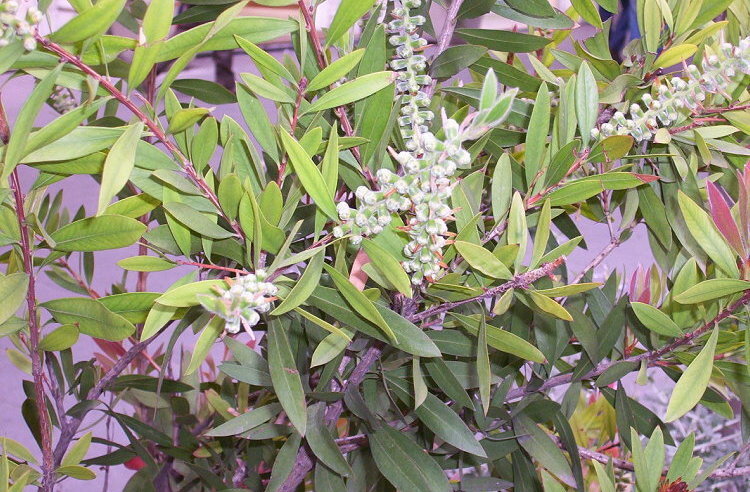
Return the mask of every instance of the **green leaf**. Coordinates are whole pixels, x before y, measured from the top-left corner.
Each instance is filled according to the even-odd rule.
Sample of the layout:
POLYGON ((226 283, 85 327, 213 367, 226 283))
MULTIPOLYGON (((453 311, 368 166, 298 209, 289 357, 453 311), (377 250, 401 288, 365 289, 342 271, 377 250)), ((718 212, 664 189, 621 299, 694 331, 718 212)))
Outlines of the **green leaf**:
POLYGON ((351 475, 352 469, 342 454, 334 440, 331 433, 325 421, 325 412, 326 406, 325 402, 319 402, 314 405, 309 406, 307 410, 307 417, 309 425, 306 437, 308 443, 313 452, 325 465, 338 474, 345 477, 351 475))
POLYGON ((179 202, 167 202, 163 204, 164 209, 176 220, 188 228, 205 237, 213 239, 226 239, 234 236, 233 232, 228 231, 215 223, 205 215, 199 212, 190 206, 179 202))
POLYGON ((491 29, 457 29, 457 33, 466 41, 472 44, 484 46, 491 50, 506 52, 521 53, 529 52, 539 50, 545 47, 552 40, 537 36, 515 32, 491 29))
POLYGON ((13 316, 25 301, 29 282, 28 274, 23 273, 16 273, 4 276, 0 276, 0 299, 3 299, 0 303, 0 324, 4 323, 13 316))
POLYGON ((242 73, 241 77, 245 84, 251 91, 257 95, 277 102, 293 104, 295 103, 295 98, 285 87, 281 88, 262 78, 249 73, 242 73))
POLYGON ((2 173, 3 182, 7 179, 24 156, 24 152, 27 146, 27 142, 36 117, 44 104, 51 94, 62 68, 61 64, 51 71, 38 83, 26 100, 17 117, 6 148, 3 160, 2 173))
POLYGON ((631 305, 635 314, 644 326, 650 330, 661 335, 672 337, 679 337, 683 335, 682 331, 676 323, 668 316, 660 310, 648 304, 637 302, 632 302, 631 305))
POLYGON ((555 11, 549 4, 548 0, 506 0, 507 4, 516 11, 529 16, 547 18, 555 16, 555 11))
POLYGON ((692 44, 680 44, 663 51, 658 57, 654 63, 654 68, 667 68, 678 64, 694 55, 698 49, 696 45, 692 44))
POLYGON ((750 289, 750 282, 736 279, 710 279, 699 283, 674 296, 674 300, 681 304, 694 304, 727 296, 750 289))
POLYGON ((727 274, 733 278, 739 277, 739 271, 737 267, 735 255, 707 213, 697 204, 681 191, 678 191, 678 203, 688 229, 695 240, 712 260, 727 274))
POLYGON ((195 98, 210 104, 228 104, 237 102, 236 96, 219 84, 207 80, 197 79, 180 79, 174 81, 170 87, 175 91, 195 98))
MULTIPOLYGON (((432 77, 439 78, 448 78, 453 76, 462 70, 472 65, 484 55, 487 51, 486 47, 468 44, 449 47, 444 51, 434 60, 430 66, 429 72, 432 77)), ((497 95, 493 93, 493 100, 497 95)))
POLYGON ((173 134, 179 133, 189 128, 191 128, 201 119, 210 113, 211 110, 207 108, 183 108, 178 110, 170 117, 169 122, 168 133, 173 134))
POLYGON ((281 130, 280 134, 283 145, 288 155, 295 172, 305 190, 315 202, 318 207, 322 211, 330 218, 334 220, 338 220, 338 214, 333 199, 333 194, 326 184, 324 179, 320 171, 315 165, 310 157, 300 144, 290 135, 285 130, 281 130))
POLYGON ((88 432, 79 438, 70 448, 61 461, 62 466, 78 465, 85 457, 89 449, 92 439, 92 432, 88 432))
POLYGON ((82 298, 59 298, 40 304, 40 307, 45 308, 58 323, 66 325, 70 324, 76 326, 81 333, 104 340, 117 341, 123 340, 134 333, 135 329, 134 325, 121 316, 110 311, 98 300, 80 297, 82 298))
POLYGON ((331 277, 338 290, 352 307, 362 316, 366 319, 371 321, 380 328, 387 337, 393 342, 398 340, 396 335, 372 302, 359 290, 342 274, 334 268, 326 264, 322 265, 331 277))
POLYGON ((226 287, 226 282, 222 279, 212 279, 203 281, 195 282, 182 285, 166 292, 156 299, 156 302, 164 306, 179 307, 188 307, 200 304, 198 299, 198 295, 205 294, 210 294, 214 293, 216 287, 226 287))
POLYGON ((366 49, 358 49, 341 57, 319 72, 309 83, 306 90, 308 92, 316 91, 329 86, 344 77, 356 67, 364 55, 366 49))
POLYGON ((96 476, 95 472, 94 472, 88 468, 78 465, 69 465, 67 466, 62 466, 56 469, 55 472, 62 475, 68 476, 77 480, 94 480, 96 476))
POLYGON ((561 305, 549 297, 532 290, 528 290, 526 293, 534 305, 542 311, 555 317, 567 321, 572 321, 572 318, 569 312, 561 305))
POLYGON ((307 113, 319 111, 348 104, 365 98, 375 93, 393 83, 395 76, 394 72, 386 71, 382 71, 364 75, 337 87, 324 94, 312 103, 303 113, 307 113))
POLYGON ((257 427, 267 422, 278 415, 282 408, 280 404, 276 403, 271 403, 266 405, 255 408, 240 415, 208 431, 205 435, 213 437, 235 436, 257 427))
POLYGON ((469 409, 473 408, 473 404, 471 399, 456 377, 452 373, 445 362, 440 358, 433 358, 424 364, 429 375, 438 387, 448 398, 453 399, 457 403, 469 409))
POLYGON ((85 10, 62 26, 62 27, 50 35, 50 40, 60 43, 70 44, 97 37, 105 32, 116 20, 125 5, 125 0, 101 0, 85 10))
POLYGON ((263 68, 270 71, 275 74, 280 76, 291 82, 295 82, 295 79, 289 71, 274 57, 250 41, 240 36, 235 36, 238 45, 242 49, 250 56, 259 68, 263 68))
POLYGON ((336 11, 327 34, 326 48, 331 46, 353 26, 355 22, 368 12, 375 2, 375 0, 342 0, 336 11))
POLYGON ((525 207, 519 193, 515 192, 512 198, 507 227, 507 238, 508 244, 518 244, 519 248, 514 263, 516 270, 520 267, 526 256, 528 237, 528 231, 525 207))
POLYGON ((510 207, 513 190, 512 181, 512 173, 510 159, 508 153, 503 153, 498 160, 493 173, 491 186, 492 210, 495 221, 499 223, 504 218, 510 207))
POLYGON ((147 229, 146 225, 135 219, 117 215, 101 215, 101 216, 85 218, 68 224, 49 235, 55 242, 54 250, 62 251, 96 251, 122 248, 130 245, 137 241, 147 229))
POLYGON ((452 489, 443 471, 433 458, 404 433, 392 428, 385 424, 379 429, 369 434, 369 439, 372 455, 378 468, 385 478, 399 490, 427 492, 448 492, 452 489))
POLYGON ((224 330, 225 320, 218 316, 214 316, 203 329, 194 347, 190 361, 185 371, 185 375, 190 375, 196 371, 207 357, 216 340, 220 337, 224 330))
POLYGON ((276 316, 283 314, 290 311, 299 306, 306 301, 318 285, 322 271, 322 267, 324 260, 324 255, 320 252, 312 257, 299 280, 295 284, 284 299, 270 314, 276 316))
POLYGON ((534 458, 539 461, 542 466, 555 475, 566 484, 573 487, 575 483, 572 472, 568 463, 561 451, 548 435, 533 421, 526 414, 520 413, 513 420, 513 428, 515 432, 518 443, 534 458))
POLYGON ((491 391, 491 382, 492 378, 487 340, 487 326, 484 315, 481 315, 479 330, 477 336, 477 358, 476 360, 480 397, 485 417, 490 409, 491 391))
POLYGON ((323 328, 331 333, 341 337, 348 342, 351 342, 351 336, 344 331, 339 328, 316 316, 298 307, 295 307, 294 310, 306 319, 314 323, 320 327, 323 328))
POLYGON ((547 147, 547 136, 549 135, 550 119, 550 97, 548 88, 545 81, 540 85, 537 95, 535 103, 532 110, 525 141, 525 152, 524 163, 526 180, 530 187, 531 183, 537 181, 537 173, 542 171, 547 147))
MULTIPOLYGON (((336 320, 367 335, 382 341, 388 340, 374 323, 373 320, 360 316, 350 308, 344 296, 334 289, 319 286, 309 299, 309 303, 336 320)), ((400 315, 383 306, 375 305, 379 313, 398 336, 398 341, 393 346, 405 352, 422 357, 441 357, 441 352, 432 340, 426 335, 424 331, 400 315)))
POLYGON ((676 420, 684 415, 689 411, 701 400, 710 380, 713 364, 713 360, 719 333, 719 329, 716 325, 706 344, 685 371, 677 382, 669 401, 664 421, 668 423, 676 420))
MULTIPOLYGON (((494 326, 490 324, 486 326, 487 338, 488 345, 503 352, 515 355, 525 360, 541 363, 547 362, 542 352, 526 340, 510 332, 494 326)), ((451 313, 451 315, 459 319, 464 327, 473 334, 478 336, 479 330, 479 324, 472 318, 462 315, 451 313)))
POLYGON ((504 279, 511 279, 513 276, 509 269, 492 253, 483 247, 475 244, 464 241, 455 241, 454 245, 459 253, 469 264, 473 268, 484 274, 493 278, 504 279))
POLYGON ((275 392, 290 421, 300 435, 304 436, 307 428, 307 415, 304 391, 287 336, 280 322, 273 318, 269 324, 268 341, 268 360, 270 373, 275 392))
POLYGON ((595 460, 591 460, 596 472, 599 486, 602 492, 616 492, 616 487, 613 478, 611 478, 609 474, 599 462, 595 460))
POLYGON ((47 351, 59 351, 67 349, 73 346, 78 341, 79 335, 79 331, 77 327, 73 325, 63 325, 44 336, 39 345, 40 350, 47 351))
MULTIPOLYGON (((575 90, 575 110, 581 137, 585 143, 589 142, 591 138, 591 132, 595 125, 599 113, 598 108, 598 88, 596 82, 587 62, 585 60, 579 67, 575 90)), ((583 0, 588 2, 590 0, 583 0)))
MULTIPOLYGON (((540 263, 540 261, 543 256, 549 239, 551 220, 551 208, 549 200, 546 200, 543 205, 537 223, 532 253, 532 257, 529 269, 535 269, 540 263)), ((551 297, 554 297, 550 294, 545 294, 551 297)))
POLYGON ((170 270, 178 265, 161 257, 147 256, 143 256, 136 256, 124 259, 117 262, 118 265, 125 270, 132 271, 152 272, 170 270))
POLYGON ((375 267, 384 277, 396 287, 398 291, 408 298, 412 298, 412 291, 411 282, 401 263, 386 250, 370 239, 364 239, 362 244, 365 251, 375 267))
POLYGON ((591 0, 571 0, 571 2, 576 11, 580 14, 583 19, 597 29, 602 29, 603 27, 601 18, 596 7, 591 0))
POLYGON ((142 129, 142 124, 138 123, 128 127, 114 144, 108 153, 104 165, 99 195, 97 215, 103 215, 113 197, 117 195, 127 183, 135 163, 137 144, 141 137, 142 129))

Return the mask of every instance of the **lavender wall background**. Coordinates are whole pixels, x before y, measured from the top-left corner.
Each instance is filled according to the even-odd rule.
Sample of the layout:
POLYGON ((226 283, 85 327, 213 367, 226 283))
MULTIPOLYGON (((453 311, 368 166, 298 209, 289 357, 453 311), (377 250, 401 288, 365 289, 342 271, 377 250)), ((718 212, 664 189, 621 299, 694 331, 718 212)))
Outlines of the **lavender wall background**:
MULTIPOLYGON (((21 379, 30 377, 19 370, 3 355, 0 359, 0 373, 6 382, 0 402, 0 435, 20 441, 36 453, 37 447, 18 410, 25 398, 21 386, 21 379)), ((639 265, 649 266, 653 261, 648 248, 645 229, 639 225, 629 241, 618 249, 596 270, 595 280, 602 280, 610 271, 617 270, 628 278, 639 265)), ((597 224, 579 216, 577 223, 588 244, 588 250, 576 250, 567 261, 568 269, 574 274, 582 270, 610 241, 607 224, 597 224)), ((90 176, 74 176, 50 187, 51 194, 63 189, 64 195, 64 204, 73 214, 80 205, 90 211, 97 209, 98 187, 90 176)), ((112 283, 120 282, 124 272, 116 265, 116 261, 137 254, 135 249, 97 253, 96 270, 92 287, 103 295, 110 292, 112 283)), ((2 80, 1 98, 9 118, 12 122, 33 87, 34 78, 27 76, 9 80, 2 80)), ((148 276, 148 289, 152 291, 162 291, 178 278, 190 270, 184 267, 148 276)), ((38 292, 41 301, 74 295, 58 286, 43 274, 38 279, 38 292)), ((182 77, 214 80, 214 68, 210 58, 202 58, 195 62, 182 77)), ((111 469, 109 480, 109 490, 122 490, 132 472, 121 465, 111 469)), ((84 483, 67 480, 58 489, 71 491, 85 487, 92 490, 100 490, 104 483, 104 474, 96 470, 99 476, 95 481, 84 483)), ((76 360, 90 358, 98 349, 90 339, 82 338, 76 346, 74 356, 76 360)), ((234 73, 256 71, 247 57, 237 55, 234 59, 234 73)), ((241 122, 242 117, 238 110, 230 106, 218 106, 213 114, 219 118, 226 114, 241 122)), ((42 125, 57 116, 50 108, 45 108, 37 121, 37 125, 42 125)), ((21 176, 24 189, 35 179, 35 172, 25 167, 21 176)), ((89 453, 89 458, 103 453, 104 447, 93 445, 89 453)), ((112 425, 114 440, 126 442, 125 437, 112 425)), ((0 348, 3 352, 12 346, 7 339, 0 339, 0 348)), ((93 411, 86 420, 89 424, 99 417, 93 411)), ((94 427, 103 435, 104 427, 101 422, 94 427)), ((183 343, 188 344, 192 341, 189 335, 183 335, 183 343)), ((331 16, 324 11, 320 13, 323 22, 331 16)), ((134 286, 135 276, 128 277, 128 286, 134 286)), ((65 19, 55 18, 55 24, 62 23, 65 19)), ((121 117, 128 119, 130 115, 123 113, 121 117)), ((275 55, 282 56, 284 51, 278 51, 275 55)), ((665 392, 668 387, 660 386, 665 392)), ((214 356, 221 356, 218 350, 214 356)))

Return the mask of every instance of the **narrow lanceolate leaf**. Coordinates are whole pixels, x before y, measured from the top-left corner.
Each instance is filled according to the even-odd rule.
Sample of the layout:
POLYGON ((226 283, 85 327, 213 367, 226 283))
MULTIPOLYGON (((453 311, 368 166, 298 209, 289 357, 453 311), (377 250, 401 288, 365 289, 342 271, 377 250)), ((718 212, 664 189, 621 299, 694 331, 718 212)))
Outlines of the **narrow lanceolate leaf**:
POLYGON ((693 286, 682 292, 674 297, 675 301, 681 304, 694 304, 720 298, 750 289, 750 282, 737 279, 709 279, 693 286))
POLYGON ((70 44, 92 38, 104 33, 116 20, 125 5, 125 0, 101 0, 85 10, 69 21, 58 30, 51 34, 50 37, 53 41, 63 43, 70 44))
POLYGON ((735 255, 706 212, 681 191, 678 191, 678 198, 679 206, 688 229, 695 240, 712 260, 727 274, 733 278, 739 277, 739 271, 737 267, 735 255))
POLYGON ((187 375, 191 374, 197 370, 205 360, 213 345, 224 330, 225 322, 222 318, 215 315, 207 324, 195 344, 190 361, 186 370, 187 375))
POLYGON ((330 46, 346 33, 354 24, 362 16, 373 6, 375 0, 342 0, 331 23, 328 33, 326 43, 326 47, 330 46))
POLYGON ((147 229, 146 225, 135 219, 117 215, 102 215, 97 217, 90 217, 73 222, 57 230, 50 235, 55 242, 54 250, 62 251, 96 251, 122 248, 135 243, 147 229))
POLYGON ((289 157, 290 162, 296 174, 305 190, 315 202, 319 209, 325 213, 328 217, 334 220, 338 220, 338 216, 333 199, 333 194, 327 185, 320 171, 315 165, 310 157, 301 145, 290 135, 286 131, 282 130, 280 134, 283 145, 289 157))
POLYGON ((38 114, 45 102, 49 97, 54 87, 58 76, 62 68, 61 64, 46 75, 37 85, 31 93, 18 114, 5 151, 4 162, 2 168, 2 181, 6 180, 24 156, 24 153, 31 129, 38 114))
POLYGON ((131 172, 135 163, 137 144, 140 139, 142 131, 142 124, 138 123, 128 127, 111 148, 105 160, 102 176, 98 206, 97 215, 102 215, 105 211, 113 197, 116 196, 129 180, 131 172))
POLYGON ((176 220, 191 230, 202 236, 213 239, 225 239, 233 237, 233 233, 223 228, 204 215, 188 205, 177 202, 167 202, 163 204, 165 210, 176 220))
POLYGON ((235 38, 240 48, 244 50, 253 60, 257 65, 278 75, 291 82, 295 82, 295 79, 291 73, 274 57, 250 41, 235 34, 235 38))
POLYGON ((505 279, 509 279, 513 276, 509 269, 492 253, 483 247, 475 244, 464 241, 455 241, 454 245, 459 253, 467 262, 470 266, 480 272, 493 278, 505 279))
POLYGON ((575 110, 581 136, 584 142, 588 142, 591 138, 591 131, 594 127, 598 116, 598 90, 596 82, 587 62, 585 60, 579 68, 575 91, 575 110))
POLYGON ((536 230, 534 237, 534 241, 532 253, 532 257, 529 269, 535 269, 539 264, 541 259, 545 252, 550 233, 551 217, 551 206, 549 200, 546 200, 540 212, 536 230))
POLYGON ((566 484, 572 486, 576 484, 569 464, 562 452, 546 433, 529 417, 522 412, 513 419, 513 428, 515 432, 518 443, 547 470, 553 473, 566 484))
POLYGON ((739 255, 744 255, 744 247, 739 230, 730 209, 718 188, 714 183, 708 180, 706 185, 707 189, 711 214, 715 224, 729 244, 735 251, 739 255))
POLYGON ((511 201, 511 206, 508 219, 507 234, 507 239, 509 244, 518 244, 519 248, 515 262, 515 268, 518 269, 523 261, 526 255, 528 236, 528 231, 525 210, 520 194, 515 192, 511 201))
POLYGON ((457 32, 464 40, 472 44, 484 46, 492 50, 507 52, 515 52, 522 53, 535 51, 543 48, 552 41, 543 37, 515 32, 491 29, 458 29, 457 32))
POLYGON ((0 303, 0 325, 8 320, 18 310, 25 300, 29 281, 27 273, 15 273, 5 276, 0 276, 0 299, 3 299, 0 303))
POLYGON ((247 73, 242 73, 241 77, 245 84, 251 91, 257 95, 277 102, 295 104, 295 98, 289 91, 279 87, 255 75, 247 73))
POLYGON ((414 408, 417 409, 424 401, 427 397, 428 393, 428 389, 423 376, 419 357, 414 357, 412 360, 412 373, 414 396, 414 408))
POLYGON ((537 174, 543 167, 547 146, 547 136, 549 135, 550 117, 550 97, 548 88, 546 82, 543 82, 539 88, 534 106, 533 107, 526 136, 524 164, 525 168, 526 180, 529 186, 534 182, 538 181, 537 174))
POLYGON ((300 279, 298 280, 284 299, 271 313, 271 315, 277 316, 290 311, 304 303, 312 293, 318 285, 322 271, 322 267, 324 260, 324 255, 320 252, 311 258, 300 279))
POLYGON ((683 333, 675 322, 668 316, 660 310, 651 305, 639 302, 632 302, 631 304, 634 312, 643 325, 650 330, 661 335, 672 337, 681 337, 683 333))
POLYGON ((395 79, 395 72, 385 71, 368 74, 341 85, 324 94, 309 106, 305 112, 314 112, 344 105, 367 97, 390 85, 395 79))
POLYGON ((351 70, 355 68, 365 53, 365 49, 358 49, 341 57, 322 70, 309 83, 306 90, 309 92, 316 91, 329 86, 348 74, 351 70))
POLYGON ((412 291, 411 282, 401 263, 386 250, 370 239, 365 239, 362 244, 365 251, 375 267, 402 294, 409 298, 412 298, 412 291))
POLYGON ((491 395, 491 382, 492 376, 491 372, 487 339, 487 326, 485 320, 484 313, 481 319, 477 339, 477 358, 476 362, 480 396, 483 411, 486 417, 489 410, 491 395))
POLYGON ((379 429, 369 434, 369 442, 373 458, 378 468, 385 478, 399 490, 408 491, 433 492, 448 492, 452 489, 443 471, 436 461, 405 433, 384 425, 379 429))
POLYGON ((281 405, 276 403, 272 403, 254 409, 244 413, 226 422, 207 432, 205 435, 215 437, 232 436, 240 434, 259 426, 277 416, 281 409, 281 405))
POLYGON ((569 312, 561 305, 552 299, 535 291, 530 290, 526 292, 534 305, 542 311, 560 319, 568 321, 572 321, 572 318, 569 312))
POLYGON ((294 310, 299 314, 306 319, 323 328, 333 334, 335 334, 348 342, 351 342, 351 336, 341 329, 314 315, 298 307, 295 307, 294 310))
POLYGON ((273 319, 270 324, 270 329, 268 336, 268 361, 271 378, 277 396, 292 424, 300 435, 305 435, 307 424, 307 414, 304 391, 287 336, 283 327, 278 320, 273 319))
POLYGON ((320 402, 309 407, 307 416, 309 424, 306 438, 310 447, 319 460, 339 475, 344 476, 348 476, 352 473, 352 469, 344 457, 336 444, 330 431, 325 422, 325 410, 326 406, 325 402, 320 402))
POLYGON ((324 267, 331 277, 339 292, 343 295, 346 300, 361 316, 377 325, 386 335, 392 341, 397 341, 396 335, 372 302, 360 291, 342 274, 332 267, 324 263, 324 267))
POLYGON ((676 384, 668 405, 664 421, 668 423, 680 418, 693 408, 701 399, 710 379, 713 365, 713 360, 718 338, 719 330, 717 325, 706 344, 694 360, 690 364, 676 384))
POLYGON ((602 29, 602 21, 597 8, 593 3, 592 0, 571 0, 572 5, 584 20, 596 28, 602 29))
POLYGON ((682 44, 670 47, 669 49, 663 51, 659 56, 654 63, 654 68, 667 68, 680 63, 686 60, 695 54, 697 50, 697 46, 694 44, 682 44))
POLYGON ((121 316, 114 313, 108 309, 99 300, 81 297, 82 298, 62 298, 42 303, 40 306, 46 309, 58 323, 76 325, 81 333, 100 339, 115 341, 123 340, 132 334, 135 330, 134 325, 121 316))

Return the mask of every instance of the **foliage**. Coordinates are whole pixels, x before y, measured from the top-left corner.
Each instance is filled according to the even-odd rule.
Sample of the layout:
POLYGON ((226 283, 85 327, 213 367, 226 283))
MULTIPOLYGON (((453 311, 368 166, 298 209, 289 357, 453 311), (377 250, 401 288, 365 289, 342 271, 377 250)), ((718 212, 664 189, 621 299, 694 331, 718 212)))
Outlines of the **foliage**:
POLYGON ((41 450, 40 456, 8 438, 1 441, 0 491, 17 491, 30 484, 50 492, 62 481, 94 479, 97 467, 137 468, 126 490, 299 490, 303 485, 316 490, 597 490, 682 491, 750 476, 747 446, 710 459, 679 419, 706 414, 740 428, 746 443, 750 413, 750 337, 746 307, 750 301, 750 150, 748 5, 742 0, 638 0, 637 15, 641 37, 626 46, 619 64, 607 49, 611 21, 602 22, 598 7, 617 12, 617 1, 578 0, 564 13, 542 0, 452 0, 442 31, 434 32, 431 4, 418 0, 343 0, 327 30, 315 26, 316 1, 263 0, 263 6, 299 5, 299 19, 248 17, 245 2, 185 2, 188 8, 175 16, 175 0, 71 2, 75 17, 47 36, 45 14, 7 0, 0 7, 0 64, 7 75, 36 82, 11 124, 1 112, 0 234, 5 272, 0 278, 0 333, 9 343, 8 358, 29 376, 20 413, 41 450), (239 74, 234 92, 188 75, 190 64, 200 53, 234 50, 253 61, 252 73, 239 74), (654 266, 627 276, 615 272, 597 283, 595 270, 639 228, 646 230, 654 266), (611 238, 582 272, 570 272, 565 261, 588 247, 575 216, 605 224, 611 238), (51 185, 88 175, 99 190, 96 210, 69 210, 51 185), (458 21, 485 15, 518 23, 516 30, 456 28, 458 21), (38 301, 41 275, 71 292, 69 297, 38 301), (277 59, 264 43, 283 37, 291 39, 294 54, 277 59), (122 428, 124 443, 87 428, 100 419, 122 428), (649 409, 637 394, 661 392, 670 390, 669 402, 649 409), (123 271, 123 280, 101 289, 104 267, 123 271), (153 273, 174 281, 163 293, 148 287, 153 273), (101 352, 86 360, 79 344, 91 338, 101 352), (41 126, 45 103, 60 115, 41 126), (226 104, 245 121, 213 111, 226 104), (113 251, 122 259, 113 265, 99 251, 113 251))

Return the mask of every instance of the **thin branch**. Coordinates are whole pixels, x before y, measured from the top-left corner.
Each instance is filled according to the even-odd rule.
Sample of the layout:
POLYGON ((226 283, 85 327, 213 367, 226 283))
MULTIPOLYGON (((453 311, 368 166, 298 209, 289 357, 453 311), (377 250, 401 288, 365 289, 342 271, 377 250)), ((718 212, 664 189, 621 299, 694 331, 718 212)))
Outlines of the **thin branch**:
POLYGON ((544 277, 549 275, 566 260, 561 257, 536 269, 517 275, 507 282, 501 285, 492 288, 477 296, 466 299, 441 304, 416 314, 410 317, 410 321, 414 322, 418 322, 447 311, 464 304, 470 303, 498 296, 513 288, 526 288, 534 282, 544 277))
POLYGON ((34 36, 37 42, 46 49, 56 54, 63 60, 70 63, 97 81, 100 85, 140 120, 154 135, 180 162, 182 169, 186 174, 204 194, 206 198, 210 201, 221 215, 231 226, 237 235, 244 239, 245 234, 238 222, 229 218, 223 210, 217 196, 205 180, 194 167, 192 163, 172 141, 162 129, 157 121, 146 115, 132 100, 105 77, 94 70, 80 59, 57 44, 44 37, 35 31, 34 36))
POLYGON ((242 269, 238 269, 234 268, 208 264, 190 261, 180 260, 175 261, 178 265, 189 266, 194 266, 203 269, 209 269, 213 270, 226 271, 234 273, 241 275, 246 275, 250 273, 249 271, 242 269))
MULTIPOLYGON (((156 339, 160 333, 148 339, 134 344, 98 381, 95 386, 91 389, 86 397, 87 400, 95 400, 99 398, 110 385, 128 366, 137 357, 156 339)), ((68 420, 67 425, 63 426, 60 437, 54 450, 54 459, 55 467, 59 465, 68 448, 86 415, 94 407, 84 407, 79 415, 68 420)))
MULTIPOLYGON (((651 364, 665 356, 684 346, 692 344, 696 339, 711 329, 718 323, 731 316, 740 308, 750 303, 750 290, 738 300, 723 310, 711 320, 698 328, 676 339, 672 342, 660 348, 644 352, 640 354, 617 360, 599 363, 595 368, 579 379, 584 380, 596 378, 614 365, 621 362, 644 362, 651 364)), ((561 385, 571 383, 573 379, 573 373, 565 373, 548 378, 545 382, 538 386, 525 385, 509 391, 505 398, 506 402, 518 399, 533 393, 542 392, 561 385)))
POLYGON ((628 231, 634 228, 637 222, 633 222, 621 230, 619 237, 613 237, 609 243, 602 249, 598 255, 587 264, 579 274, 575 277, 571 283, 574 284, 579 283, 587 273, 587 272, 596 267, 605 259, 618 247, 624 242, 623 235, 628 231))
MULTIPOLYGON (((435 59, 447 49, 452 39, 458 19, 458 12, 463 3, 464 0, 453 0, 448 9, 446 14, 445 23, 442 31, 439 37, 437 47, 433 56, 433 60, 435 59)), ((429 87, 427 87, 425 91, 430 97, 433 95, 437 85, 437 80, 433 79, 429 87)))
MULTIPOLYGON (((31 359, 33 380, 35 395, 34 401, 38 415, 43 459, 41 467, 42 477, 41 490, 45 492, 53 492, 55 483, 55 470, 52 447, 52 430, 50 418, 45 403, 45 397, 44 382, 45 378, 39 346, 41 331, 37 314, 37 305, 35 283, 35 276, 32 252, 32 245, 27 222, 25 217, 24 202, 25 198, 22 192, 17 170, 13 170, 10 179, 10 184, 14 195, 16 207, 16 214, 20 231, 20 244, 24 269, 28 276, 28 287, 26 297, 28 314, 29 336, 29 350, 31 359)), ((4 110, 0 118, 4 121, 4 110)))

